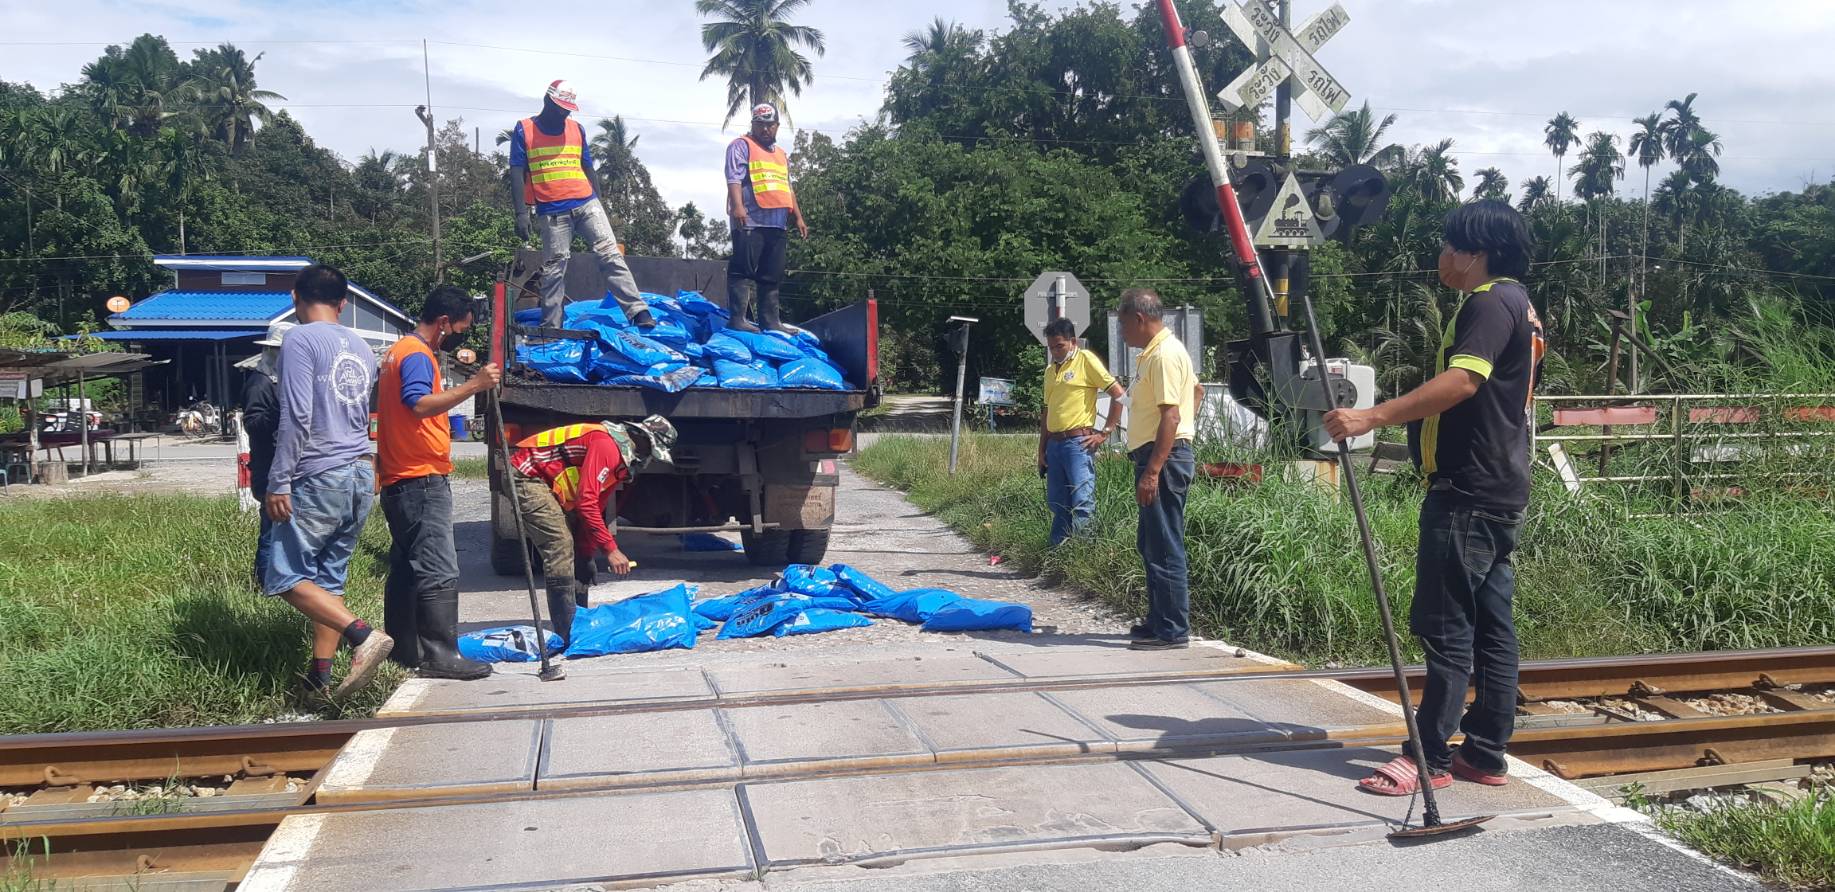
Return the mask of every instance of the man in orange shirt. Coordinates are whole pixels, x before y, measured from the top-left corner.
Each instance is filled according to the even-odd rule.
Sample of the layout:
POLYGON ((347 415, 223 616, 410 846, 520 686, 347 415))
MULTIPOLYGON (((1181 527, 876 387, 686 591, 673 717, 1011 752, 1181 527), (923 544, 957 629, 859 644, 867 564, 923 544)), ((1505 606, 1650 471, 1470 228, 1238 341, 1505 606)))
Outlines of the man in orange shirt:
POLYGON ((392 538, 389 572, 385 588, 384 625, 397 644, 390 658, 425 677, 473 680, 492 674, 489 664, 464 659, 457 651, 458 569, 452 524, 452 501, 449 478, 453 470, 448 411, 476 394, 492 389, 502 377, 496 364, 487 364, 460 387, 444 389, 437 354, 461 345, 474 317, 472 298, 460 288, 439 285, 426 298, 415 331, 401 338, 385 355, 378 378, 377 458, 382 504, 392 538))
POLYGON ((550 618, 565 647, 570 637, 575 607, 586 607, 597 555, 604 554, 613 573, 626 576, 632 566, 605 523, 606 513, 616 513, 615 495, 619 487, 652 462, 669 463, 678 432, 663 416, 652 415, 639 422, 576 423, 543 431, 516 442, 510 463, 526 534, 543 561, 550 618))

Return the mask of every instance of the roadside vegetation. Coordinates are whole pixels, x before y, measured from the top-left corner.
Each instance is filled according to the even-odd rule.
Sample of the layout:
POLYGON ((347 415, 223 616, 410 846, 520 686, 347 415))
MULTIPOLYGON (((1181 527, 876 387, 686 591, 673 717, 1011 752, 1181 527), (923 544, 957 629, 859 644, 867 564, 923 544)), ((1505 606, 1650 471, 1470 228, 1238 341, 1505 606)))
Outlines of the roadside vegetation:
POLYGON ((1748 804, 1715 805, 1704 812, 1678 808, 1664 809, 1657 814, 1658 823, 1669 833, 1710 856, 1757 873, 1770 882, 1796 889, 1835 890, 1835 788, 1825 787, 1816 793, 1789 800, 1768 799, 1748 804))
MULTIPOLYGON (((257 722, 302 713, 294 692, 308 657, 307 623, 282 602, 257 595, 251 577, 256 519, 239 511, 233 498, 160 495, 98 495, 0 502, 0 733, 12 734, 257 722)), ((357 614, 378 622, 388 538, 378 515, 366 531, 352 565, 348 599, 357 614)), ((323 713, 369 714, 402 676, 387 666, 368 689, 323 713)))
MULTIPOLYGON (((1644 505, 1603 489, 1575 499, 1550 480, 1539 480, 1517 554, 1517 615, 1525 658, 1818 644, 1835 641, 1835 562, 1829 556, 1835 521, 1820 494, 1756 493, 1733 505, 1679 518, 1631 516, 1644 505)), ((1243 486, 1199 479, 1186 506, 1193 618, 1198 633, 1311 664, 1379 662, 1383 656, 1380 627, 1349 505, 1311 484, 1285 481, 1272 474, 1259 485, 1243 486)), ((1136 551, 1132 467, 1124 456, 1109 454, 1098 461, 1096 528, 1089 543, 1047 552, 1049 514, 1034 464, 1035 442, 1029 437, 965 436, 957 474, 947 474, 948 439, 886 436, 854 460, 860 471, 907 492, 914 502, 1020 568, 1075 585, 1134 615, 1144 610, 1144 579, 1136 551)), ((1366 477, 1366 501, 1380 545, 1385 582, 1402 617, 1411 599, 1419 479, 1404 473, 1366 477)))

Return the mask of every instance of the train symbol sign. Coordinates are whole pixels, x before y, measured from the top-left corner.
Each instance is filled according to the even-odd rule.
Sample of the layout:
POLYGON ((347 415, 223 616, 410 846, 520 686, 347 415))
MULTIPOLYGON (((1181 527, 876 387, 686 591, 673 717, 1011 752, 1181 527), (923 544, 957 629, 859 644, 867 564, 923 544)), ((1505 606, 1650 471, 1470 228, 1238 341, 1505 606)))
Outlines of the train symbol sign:
POLYGON ((1304 23, 1297 31, 1289 32, 1262 0, 1236 0, 1235 5, 1225 4, 1222 11, 1225 24, 1256 54, 1260 64, 1249 67, 1217 95, 1231 112, 1245 107, 1252 110, 1270 97, 1281 83, 1291 81, 1295 100, 1313 121, 1322 122, 1343 109, 1351 95, 1312 55, 1349 22, 1349 15, 1338 3, 1304 23))
POLYGON ((1257 227, 1252 240, 1258 247, 1267 248, 1283 247, 1303 248, 1322 242, 1324 238, 1313 209, 1304 194, 1296 176, 1289 173, 1269 210, 1257 227))

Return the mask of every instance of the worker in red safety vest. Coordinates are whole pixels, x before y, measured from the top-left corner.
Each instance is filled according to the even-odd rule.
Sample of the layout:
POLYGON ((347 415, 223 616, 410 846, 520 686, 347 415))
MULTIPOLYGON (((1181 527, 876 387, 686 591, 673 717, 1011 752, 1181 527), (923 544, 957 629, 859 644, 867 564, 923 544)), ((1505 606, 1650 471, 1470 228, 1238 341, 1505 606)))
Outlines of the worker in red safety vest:
POLYGON ((606 507, 616 508, 611 496, 640 469, 654 462, 669 463, 678 432, 667 419, 654 414, 637 423, 579 423, 546 430, 518 441, 510 457, 512 485, 516 487, 525 532, 542 558, 550 617, 565 646, 569 642, 574 610, 586 606, 598 554, 606 555, 613 573, 624 576, 632 567, 605 523, 606 507))
POLYGON ((808 229, 790 183, 787 152, 777 142, 780 115, 774 105, 762 103, 753 108, 750 132, 729 144, 725 168, 732 247, 727 276, 730 316, 728 327, 745 331, 786 330, 780 316, 780 286, 784 275, 788 228, 793 222, 801 238, 808 238, 808 229), (747 317, 754 297, 748 286, 756 292, 759 322, 756 326, 747 317))
POLYGON ((544 263, 541 274, 542 327, 558 329, 564 327, 565 276, 576 231, 591 245, 601 271, 603 287, 593 294, 577 295, 579 299, 599 300, 610 291, 632 323, 645 330, 655 325, 623 255, 605 209, 598 199, 590 149, 582 126, 568 116, 579 108, 573 88, 563 79, 549 84, 540 114, 517 123, 511 133, 509 162, 517 236, 525 241, 532 232, 531 208, 539 222, 544 263))

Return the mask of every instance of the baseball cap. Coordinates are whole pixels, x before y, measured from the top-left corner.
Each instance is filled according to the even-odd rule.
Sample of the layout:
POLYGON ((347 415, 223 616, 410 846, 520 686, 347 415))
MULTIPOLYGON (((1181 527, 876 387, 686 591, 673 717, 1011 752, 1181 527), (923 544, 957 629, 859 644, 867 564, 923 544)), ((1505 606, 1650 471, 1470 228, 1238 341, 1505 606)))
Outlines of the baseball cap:
POLYGON ((752 108, 752 121, 757 122, 773 123, 778 121, 778 111, 775 106, 769 103, 760 103, 752 108))
POLYGON ((579 110, 576 94, 570 83, 563 79, 556 79, 547 87, 546 97, 554 102, 557 106, 571 112, 579 110))
POLYGON ((254 345, 262 347, 280 347, 283 339, 287 332, 296 327, 296 323, 287 321, 276 321, 269 326, 266 336, 262 339, 255 341, 254 345))
POLYGON ((650 447, 650 460, 667 464, 672 463, 670 450, 678 438, 677 431, 671 422, 659 415, 650 415, 640 422, 632 423, 628 422, 623 425, 634 439, 647 441, 650 447))

